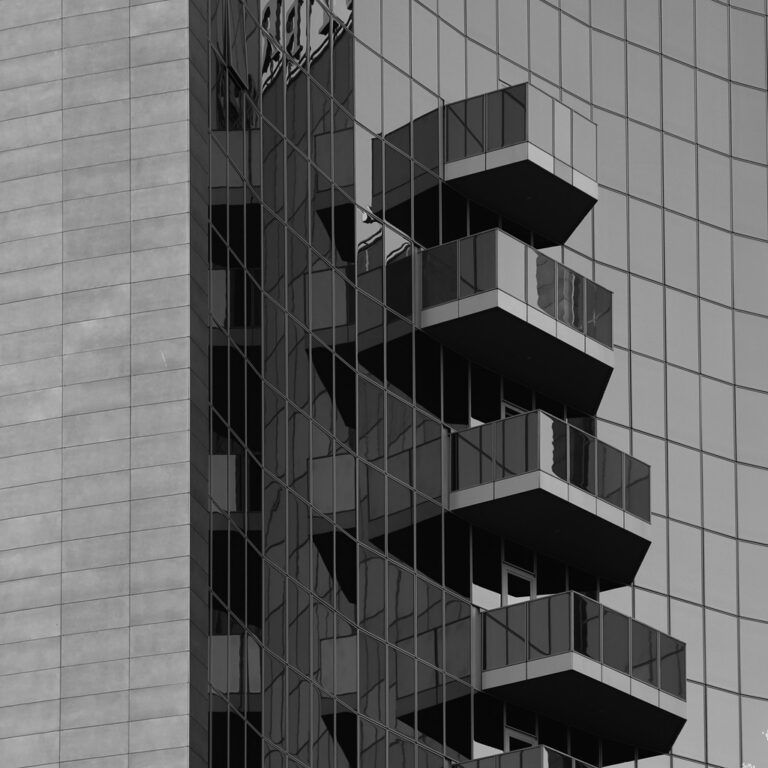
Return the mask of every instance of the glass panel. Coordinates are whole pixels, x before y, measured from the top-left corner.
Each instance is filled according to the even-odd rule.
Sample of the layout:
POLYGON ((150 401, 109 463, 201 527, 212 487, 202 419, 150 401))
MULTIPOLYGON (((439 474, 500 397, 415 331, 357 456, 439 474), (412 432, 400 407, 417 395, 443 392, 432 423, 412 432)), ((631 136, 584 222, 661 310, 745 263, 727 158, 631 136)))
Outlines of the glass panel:
POLYGON ((462 240, 459 245, 460 249, 460 299, 468 296, 495 288, 497 284, 496 279, 496 244, 495 231, 490 231, 462 240))
POLYGON ((629 675, 629 618, 607 608, 603 608, 603 664, 629 675))
POLYGON ((496 462, 495 479, 497 480, 525 473, 535 468, 536 428, 535 420, 531 420, 531 413, 505 419, 497 424, 496 441, 496 462))
POLYGON ((507 664, 510 665, 524 662, 526 658, 527 637, 526 628, 526 622, 527 604, 519 604, 521 605, 510 606, 505 610, 507 634, 506 644, 507 650, 507 664))
POLYGON ((499 611, 488 612, 484 616, 484 669, 495 669, 524 662, 526 658, 526 604, 521 604, 499 611))
POLYGON ((528 604, 529 614, 529 659, 533 660, 566 652, 570 649, 569 615, 570 611, 570 593, 563 593, 552 597, 533 601, 528 604))
POLYGON ((530 282, 529 303, 543 311, 550 316, 555 317, 555 297, 556 263, 544 255, 529 251, 529 278, 530 282))
POLYGON ((657 685, 658 679, 657 661, 658 657, 658 633, 648 627, 633 620, 632 625, 632 677, 654 686, 657 685))
POLYGON ((597 661, 601 661, 600 618, 600 605, 596 602, 574 593, 574 613, 573 630, 574 650, 597 661))
POLYGON ((483 668, 488 670, 500 668, 506 665, 506 639, 507 632, 505 624, 498 619, 498 614, 494 613, 488 613, 484 615, 484 655, 483 668))
POLYGON ((446 154, 446 161, 449 162, 461 159, 466 156, 465 147, 465 134, 466 106, 465 102, 461 102, 447 106, 445 112, 446 154))
POLYGON ((541 768, 542 762, 542 751, 538 748, 526 749, 520 753, 521 759, 521 768, 541 768))
POLYGON ((646 521, 650 521, 650 467, 642 462, 626 455, 625 479, 626 483, 625 508, 629 513, 646 521))
POLYGON ((496 259, 498 272, 497 279, 497 288, 523 301, 526 297, 526 264, 525 257, 526 247, 521 241, 510 236, 501 230, 495 230, 496 240, 496 259))
POLYGON ((466 103, 466 142, 465 157, 470 157, 484 152, 484 96, 480 96, 470 99, 466 103))
POLYGON ((518 85, 502 91, 502 105, 501 146, 511 146, 525 141, 527 137, 526 126, 526 85, 518 85))
POLYGON ((568 428, 565 422, 541 414, 541 444, 546 454, 541 459, 546 462, 541 465, 542 469, 552 473, 564 480, 568 480, 567 466, 568 462, 568 447, 567 432, 568 428))
POLYGON ((612 347, 612 295, 610 291, 590 281, 586 281, 586 334, 591 338, 608 347, 612 347))
POLYGON ((427 308, 457 299, 457 243, 450 243, 422 252, 422 307, 427 308))
POLYGON ((595 468, 595 438, 579 430, 569 427, 570 475, 570 482, 580 488, 594 495, 596 489, 595 468))
POLYGON ((532 88, 528 94, 528 108, 527 112, 529 131, 529 141, 550 154, 553 153, 553 99, 542 92, 532 88))
POLYGON ((486 95, 486 137, 487 151, 492 151, 501 148, 503 144, 502 132, 503 128, 502 105, 502 91, 497 91, 486 95))
POLYGON ((480 484, 482 475, 482 456, 480 450, 480 435, 479 430, 469 430, 452 435, 453 461, 453 489, 471 487, 480 484))
POLYGON ((559 264, 558 267, 558 319, 579 331, 584 331, 584 278, 559 264))
POLYGON ((660 632, 659 638, 660 644, 660 687, 667 692, 685 699, 685 681, 686 677, 685 660, 685 644, 660 632))
POLYGON ((547 762, 548 768, 571 768, 572 762, 571 758, 559 752, 552 750, 546 750, 547 756, 547 762))
POLYGON ((597 446, 598 487, 597 495, 602 499, 620 508, 623 506, 623 480, 622 476, 623 454, 617 449, 598 441, 597 446))

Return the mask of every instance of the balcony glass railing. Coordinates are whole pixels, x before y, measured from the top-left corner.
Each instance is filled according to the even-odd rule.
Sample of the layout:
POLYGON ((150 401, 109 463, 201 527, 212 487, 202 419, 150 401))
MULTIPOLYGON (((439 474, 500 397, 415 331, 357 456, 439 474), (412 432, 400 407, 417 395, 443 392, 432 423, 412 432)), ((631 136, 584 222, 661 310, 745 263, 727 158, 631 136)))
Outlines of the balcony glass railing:
POLYGON ((552 748, 544 746, 535 746, 491 756, 484 757, 460 764, 455 768, 595 768, 591 764, 572 757, 552 748))
POLYGON ((452 491, 462 490, 535 471, 547 472, 645 521, 650 521, 650 466, 620 451, 573 426, 542 411, 533 411, 451 434, 452 470, 452 491))
POLYGON ((569 652, 575 652, 679 698, 685 699, 685 644, 578 593, 566 592, 483 613, 483 670, 492 670, 569 652))
POLYGON ((445 106, 445 160, 450 163, 529 141, 562 162, 592 179, 596 179, 596 125, 530 84, 520 84, 450 104, 445 106))
POLYGON ((527 135, 526 104, 527 100, 527 86, 522 84, 447 105, 445 109, 446 161, 451 162, 516 144, 526 141, 527 135))
POLYGON ((494 229, 423 251, 421 271, 421 308, 426 309, 492 290, 503 291, 607 347, 612 348, 612 293, 608 290, 530 247, 499 229, 494 229))

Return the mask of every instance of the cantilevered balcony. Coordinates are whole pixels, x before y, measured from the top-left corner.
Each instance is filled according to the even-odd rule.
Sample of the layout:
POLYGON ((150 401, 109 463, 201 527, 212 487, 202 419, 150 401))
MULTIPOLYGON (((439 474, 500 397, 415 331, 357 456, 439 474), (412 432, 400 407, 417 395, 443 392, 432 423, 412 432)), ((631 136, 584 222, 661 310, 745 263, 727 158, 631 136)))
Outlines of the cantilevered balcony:
POLYGON ((596 768, 591 764, 573 757, 547 746, 534 746, 527 748, 481 758, 454 765, 456 768, 596 768))
POLYGON ((534 233, 537 245, 563 244, 598 200, 598 188, 596 178, 596 125, 529 84, 521 84, 445 106, 444 180, 468 198, 502 215, 534 233))
POLYGON ((612 741, 637 746, 642 756, 669 752, 685 721, 685 644, 577 593, 567 592, 483 613, 482 687, 509 702, 612 741))
POLYGON ((420 281, 420 327, 460 354, 553 397, 583 410, 594 412, 603 395, 613 368, 612 331, 612 295, 610 291, 533 249, 499 229, 492 230, 422 251, 418 274, 420 281))
POLYGON ((451 437, 452 480, 449 505, 452 511, 473 524, 494 532, 616 584, 629 584, 633 579, 650 544, 650 467, 567 423, 540 411, 533 411, 455 433, 451 437))

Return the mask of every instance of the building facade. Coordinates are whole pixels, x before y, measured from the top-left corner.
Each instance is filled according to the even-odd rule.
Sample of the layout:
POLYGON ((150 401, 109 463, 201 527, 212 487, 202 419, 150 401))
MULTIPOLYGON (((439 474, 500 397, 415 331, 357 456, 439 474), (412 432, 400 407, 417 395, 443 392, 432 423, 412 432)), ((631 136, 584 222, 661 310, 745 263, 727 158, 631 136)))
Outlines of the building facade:
POLYGON ((0 0, 0 763, 3 767, 142 768, 176 766, 306 768, 573 768, 641 763, 654 768, 759 768, 768 763, 768 604, 762 590, 768 576, 768 375, 764 342, 768 320, 768 165, 765 0, 101 0, 0 0))

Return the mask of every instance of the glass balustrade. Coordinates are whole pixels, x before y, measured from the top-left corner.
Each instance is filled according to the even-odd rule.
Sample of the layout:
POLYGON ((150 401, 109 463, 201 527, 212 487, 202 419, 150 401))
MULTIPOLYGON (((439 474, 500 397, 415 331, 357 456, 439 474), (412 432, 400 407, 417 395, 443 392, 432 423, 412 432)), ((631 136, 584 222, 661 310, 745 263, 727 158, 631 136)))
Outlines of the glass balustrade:
POLYGON ((524 143, 529 142, 590 178, 596 179, 596 125, 530 84, 519 84, 507 88, 446 105, 444 115, 445 131, 444 154, 447 164, 524 143))
POLYGON ((483 613, 483 670, 492 670, 571 652, 575 652, 678 698, 685 699, 685 644, 663 633, 609 608, 579 593, 566 592, 483 613))
POLYGON ((553 318, 606 347, 612 348, 612 293, 608 290, 530 247, 499 229, 494 229, 426 250, 422 253, 421 270, 421 306, 423 310, 492 290, 500 290, 553 318))
POLYGON ((447 163, 523 142, 527 139, 527 85, 522 84, 448 105, 445 109, 445 155, 447 163))
POLYGON ((574 758, 566 754, 552 748, 544 746, 534 746, 527 748, 485 757, 462 763, 456 768, 595 768, 591 764, 574 758))
POLYGON ((650 522, 650 470, 649 466, 567 423, 541 411, 533 411, 451 434, 452 466, 452 491, 458 491, 535 471, 547 472, 602 500, 607 502, 646 522, 650 522))

